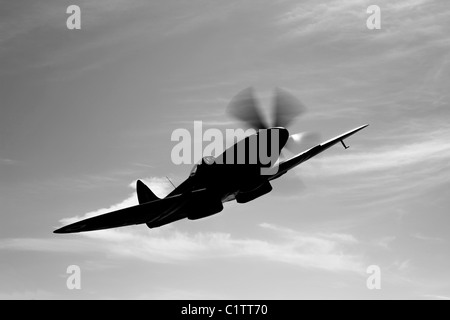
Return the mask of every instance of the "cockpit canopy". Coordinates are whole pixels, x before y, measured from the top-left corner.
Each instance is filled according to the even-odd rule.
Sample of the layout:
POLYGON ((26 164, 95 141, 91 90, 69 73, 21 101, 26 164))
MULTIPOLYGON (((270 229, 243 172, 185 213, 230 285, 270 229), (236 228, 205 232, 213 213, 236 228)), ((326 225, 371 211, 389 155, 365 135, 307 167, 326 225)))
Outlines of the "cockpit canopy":
POLYGON ((212 156, 207 156, 203 157, 201 161, 200 161, 196 164, 195 164, 190 173, 190 176, 194 176, 196 173, 199 165, 203 164, 210 165, 214 164, 216 159, 212 156))
POLYGON ((198 164, 195 164, 192 169, 190 173, 190 176, 194 176, 197 171, 198 164))

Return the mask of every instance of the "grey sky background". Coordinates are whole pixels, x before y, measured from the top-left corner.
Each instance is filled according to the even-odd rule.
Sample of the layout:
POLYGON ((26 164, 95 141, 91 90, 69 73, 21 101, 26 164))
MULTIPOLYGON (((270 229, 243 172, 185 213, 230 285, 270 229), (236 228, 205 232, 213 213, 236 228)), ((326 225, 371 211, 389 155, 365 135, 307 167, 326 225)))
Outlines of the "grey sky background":
POLYGON ((0 1, 0 299, 59 298, 63 299, 132 298, 225 298, 238 299, 365 298, 448 299, 450 295, 449 217, 450 145, 449 104, 450 64, 450 8, 445 1, 418 0, 378 1, 352 0, 318 1, 208 1, 80 0, 74 1, 0 1), (224 114, 226 105, 236 92, 253 85, 268 117, 273 87, 288 89, 308 107, 308 113, 289 128, 292 133, 303 131, 319 132, 324 140, 363 124, 371 125, 347 141, 351 148, 345 151, 338 145, 275 182, 273 193, 245 205, 227 204, 222 213, 200 221, 183 221, 154 230, 139 226, 75 235, 54 235, 53 230, 68 221, 136 203, 134 181, 142 177, 158 195, 166 195, 172 188, 164 176, 179 184, 187 177, 192 165, 175 166, 171 161, 171 132, 177 128, 193 129, 193 120, 204 121, 204 127, 237 128, 237 124, 224 114), (82 290, 66 289, 66 266, 78 264, 82 271, 82 290), (365 269, 370 265, 379 265, 382 273, 382 290, 367 290, 365 269), (366 29, 367 9, 372 3, 381 6, 382 30, 366 29), (81 7, 81 30, 66 29, 66 8, 73 3, 81 7))

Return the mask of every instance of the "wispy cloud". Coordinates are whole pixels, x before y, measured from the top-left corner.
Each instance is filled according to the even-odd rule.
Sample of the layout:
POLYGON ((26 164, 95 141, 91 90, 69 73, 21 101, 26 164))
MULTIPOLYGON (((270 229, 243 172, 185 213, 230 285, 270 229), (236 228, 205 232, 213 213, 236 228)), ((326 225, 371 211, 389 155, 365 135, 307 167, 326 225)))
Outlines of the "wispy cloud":
MULTIPOLYGON (((357 245, 358 241, 352 235, 331 233, 305 233, 264 223, 260 227, 274 232, 281 240, 270 242, 266 240, 233 238, 229 233, 198 233, 192 235, 168 228, 152 230, 150 234, 144 227, 108 230, 81 234, 82 238, 69 248, 82 250, 86 245, 87 251, 94 250, 105 251, 120 257, 135 258, 147 261, 158 262, 189 261, 207 258, 240 257, 253 257, 291 264, 306 268, 314 268, 332 271, 343 271, 362 272, 362 256, 349 254, 345 252, 347 248, 357 245), (89 239, 95 239, 95 245, 87 245, 85 241, 89 239)), ((4 248, 38 249, 42 245, 46 251, 57 250, 67 246, 61 243, 62 247, 49 245, 49 241, 45 240, 41 243, 26 239, 14 239, 2 244, 4 248)), ((82 217, 74 217, 63 219, 62 223, 71 223, 79 220, 137 204, 135 192, 130 197, 115 205, 87 213, 82 217)), ((167 179, 153 177, 143 181, 158 195, 165 195, 171 187, 167 185, 167 179)), ((129 187, 135 187, 133 182, 129 187)))
POLYGON ((370 206, 387 202, 398 201, 409 199, 444 186, 450 181, 450 143, 448 139, 449 133, 447 128, 438 129, 439 135, 431 131, 419 133, 410 137, 400 135, 395 139, 385 138, 384 132, 377 144, 386 146, 373 148, 369 151, 360 152, 356 149, 363 149, 374 143, 353 145, 348 151, 332 155, 326 154, 300 166, 296 174, 300 177, 311 179, 318 182, 326 180, 327 184, 322 186, 321 193, 338 194, 348 200, 361 206, 370 206))
MULTIPOLYGON (((284 37, 293 39, 325 32, 329 33, 329 40, 335 37, 334 41, 341 40, 345 37, 344 31, 367 31, 366 21, 369 16, 365 10, 374 2, 369 0, 351 0, 343 1, 335 0, 311 4, 295 2, 288 10, 276 19, 276 24, 287 29, 284 37)), ((448 12, 443 5, 427 0, 401 0, 393 2, 381 0, 376 3, 381 9, 382 15, 382 30, 376 34, 376 40, 390 41, 401 38, 401 34, 407 36, 403 40, 409 41, 412 35, 427 35, 439 32, 442 28, 432 23, 433 16, 423 14, 424 10, 435 12, 439 15, 438 19, 443 19, 448 12), (418 32, 411 33, 412 28, 418 32), (430 25, 435 27, 430 29, 430 25)), ((351 34, 362 38, 368 36, 363 32, 351 34)))
POLYGON ((1 74, 14 74, 23 70, 52 68, 56 66, 60 69, 70 68, 70 72, 65 72, 64 79, 76 76, 86 71, 96 69, 114 61, 122 55, 124 48, 132 47, 131 42, 138 37, 144 38, 149 42, 154 40, 188 33, 209 23, 215 23, 221 19, 225 20, 228 14, 233 11, 234 5, 230 3, 221 4, 198 1, 194 4, 183 4, 176 1, 167 1, 164 6, 159 3, 140 0, 87 1, 83 0, 76 2, 81 10, 81 31, 75 31, 83 36, 83 40, 79 42, 77 37, 67 33, 66 22, 67 17, 66 10, 68 5, 59 1, 52 1, 30 5, 26 3, 22 3, 11 5, 5 3, 0 14, 0 55, 13 62, 12 67, 1 69, 1 74), (23 51, 29 51, 27 46, 34 45, 33 38, 43 39, 42 30, 46 32, 49 38, 45 39, 45 50, 34 50, 38 53, 30 59, 23 51), (99 55, 95 54, 104 50, 109 53, 99 55), (79 57, 89 56, 81 62, 79 57), (109 50, 112 46, 115 50, 109 50))
MULTIPOLYGON (((80 220, 85 219, 121 209, 137 205, 138 203, 136 190, 125 199, 115 204, 108 207, 88 212, 82 216, 77 216, 63 219, 60 221, 64 224, 68 224, 73 223, 80 220)), ((153 177, 142 179, 142 181, 159 197, 163 197, 167 195, 173 188, 173 187, 167 179, 168 178, 153 177)), ((136 187, 136 182, 134 181, 128 185, 130 188, 135 189, 136 187)))
POLYGON ((155 300, 153 299, 162 300, 207 300, 226 299, 226 296, 219 293, 199 290, 195 290, 191 288, 187 290, 172 288, 162 287, 160 288, 156 288, 156 290, 152 289, 150 293, 145 293, 141 294, 136 297, 137 300, 155 300))
POLYGON ((236 5, 233 0, 225 3, 219 3, 206 1, 197 1, 195 5, 190 4, 189 6, 182 6, 183 10, 177 11, 180 13, 173 17, 172 23, 163 34, 167 36, 178 34, 183 34, 210 23, 217 23, 222 21, 225 22, 229 14, 235 9, 236 5))
POLYGON ((439 295, 429 294, 425 294, 427 295, 423 295, 423 297, 432 299, 437 300, 450 300, 450 296, 439 295))
POLYGON ((55 299, 58 297, 56 294, 49 292, 45 290, 31 290, 27 291, 16 291, 7 293, 3 292, 0 292, 0 300, 42 300, 55 299))
MULTIPOLYGON (((344 19, 351 16, 358 20, 358 17, 363 19, 365 11, 361 10, 365 6, 359 1, 329 1, 325 3, 319 3, 313 6, 305 3, 297 3, 290 8, 287 12, 278 17, 276 21, 279 25, 287 27, 287 31, 285 37, 290 39, 316 34, 323 31, 332 31, 339 27, 341 29, 349 26, 350 19, 344 19)), ((355 27, 357 26, 355 21, 352 26, 355 27)))
MULTIPOLYGON (((366 21, 369 16, 366 12, 367 7, 375 3, 368 1, 353 0, 351 1, 325 1, 287 2, 291 6, 275 20, 282 36, 280 46, 293 54, 285 54, 292 62, 288 67, 297 74, 297 83, 305 78, 309 79, 308 88, 317 108, 315 112, 317 117, 334 119, 340 117, 366 118, 371 114, 378 119, 382 113, 390 116, 386 118, 392 123, 394 116, 405 120, 405 112, 415 112, 406 118, 417 115, 422 119, 424 111, 428 111, 448 105, 448 96, 445 92, 449 74, 442 71, 448 69, 448 49, 450 45, 450 38, 446 29, 446 23, 450 16, 450 10, 442 3, 427 0, 407 1, 380 1, 376 3, 381 8, 382 30, 367 30, 366 21), (300 68, 292 67, 298 64, 299 59, 309 63, 302 63, 300 68), (322 65, 308 68, 319 60, 322 65), (320 55, 321 59, 311 58, 320 55)), ((287 69, 284 74, 290 74, 287 69)))
POLYGON ((64 239, 36 238, 10 238, 0 240, 0 250, 10 250, 27 251, 50 252, 67 252, 69 253, 98 251, 99 248, 95 248, 91 247, 89 242, 85 239, 64 239))
MULTIPOLYGON (((330 233, 311 233, 303 232, 264 223, 259 227, 273 232, 276 240, 244 239, 236 238, 228 233, 202 233, 190 234, 178 231, 169 226, 165 228, 149 231, 142 226, 129 228, 105 230, 96 232, 82 233, 77 241, 68 247, 82 252, 85 247, 87 251, 96 250, 106 252, 124 258, 134 258, 154 262, 195 261, 199 259, 218 259, 226 257, 255 257, 271 261, 291 264, 306 268, 313 268, 331 271, 349 271, 359 273, 363 271, 363 256, 359 254, 350 254, 360 242, 350 234, 330 233), (94 240, 91 245, 88 240, 94 240)), ((42 246, 44 251, 55 251, 62 250, 66 245, 62 242, 54 245, 48 240, 34 241, 30 239, 11 239, 3 241, 2 248, 37 250, 42 246)), ((61 221, 65 224, 137 204, 137 199, 135 191, 130 197, 112 206, 89 212, 81 217, 66 218, 61 221)), ((158 195, 162 196, 167 194, 171 187, 165 178, 152 177, 143 181, 158 195)), ((134 188, 136 183, 131 183, 130 187, 134 188)))
POLYGON ((421 233, 416 233, 412 236, 415 238, 424 241, 433 242, 437 243, 444 242, 444 239, 437 237, 430 236, 424 235, 421 233))
POLYGON ((391 249, 390 244, 396 240, 396 237, 394 236, 384 236, 384 237, 377 239, 371 242, 375 245, 381 247, 385 249, 391 249))
POLYGON ((18 162, 7 158, 0 158, 0 164, 8 165, 12 165, 17 163, 18 162))
POLYGON ((207 259, 224 259, 249 257, 262 259, 274 262, 289 264, 308 269, 317 269, 335 272, 351 272, 362 274, 364 270, 364 255, 352 253, 360 242, 350 234, 306 233, 265 223, 259 226, 275 233, 275 239, 271 241, 258 239, 244 238, 237 238, 228 233, 202 233, 190 234, 170 228, 149 231, 144 228, 134 228, 106 230, 82 234, 80 239, 66 240, 62 241, 53 239, 8 239, 0 241, 0 250, 18 250, 52 252, 102 252, 119 258, 136 259, 151 262, 165 263, 197 261, 207 259))
POLYGON ((396 269, 401 272, 404 272, 410 269, 411 269, 411 260, 407 259, 408 260, 399 261, 395 261, 394 264, 393 264, 396 269))
MULTIPOLYGON (((350 234, 324 233, 307 233, 264 223, 260 227, 273 232, 278 240, 271 241, 256 239, 241 239, 232 237, 230 233, 204 233, 190 234, 172 229, 171 227, 149 231, 144 227, 116 229, 80 234, 82 238, 57 242, 47 239, 6 239, 0 244, 0 248, 7 249, 30 250, 40 250, 50 252, 56 252, 65 250, 83 252, 100 251, 127 258, 135 258, 147 261, 158 262, 189 261, 208 258, 241 257, 253 257, 291 264, 306 268, 314 268, 331 271, 343 271, 362 272, 362 255, 345 253, 347 249, 351 250, 360 242, 350 234)), ((65 224, 137 204, 136 192, 133 192, 128 198, 114 205, 87 213, 81 217, 66 218, 61 221, 65 224)), ((158 195, 163 197, 171 188, 165 178, 152 177, 143 181, 158 195)), ((136 183, 130 183, 130 187, 134 188, 136 183)))
POLYGON ((320 158, 319 162, 321 167, 320 172, 326 175, 357 174, 370 172, 375 173, 381 171, 400 169, 404 169, 408 167, 422 164, 431 163, 435 164, 434 170, 438 170, 447 166, 448 161, 450 158, 450 141, 447 139, 427 140, 420 142, 409 143, 404 145, 394 145, 378 148, 369 152, 349 152, 339 155, 320 158))

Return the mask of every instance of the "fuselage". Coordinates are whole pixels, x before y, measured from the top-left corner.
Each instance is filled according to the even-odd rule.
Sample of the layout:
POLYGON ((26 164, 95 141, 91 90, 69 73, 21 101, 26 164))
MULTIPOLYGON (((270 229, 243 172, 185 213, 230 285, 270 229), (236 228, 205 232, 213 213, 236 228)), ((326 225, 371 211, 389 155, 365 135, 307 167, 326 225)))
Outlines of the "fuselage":
POLYGON ((180 185, 167 196, 171 196, 186 193, 195 190, 208 189, 213 196, 223 202, 235 200, 239 193, 251 192, 267 182, 272 175, 269 169, 273 167, 289 137, 288 131, 284 128, 271 128, 269 129, 261 130, 256 134, 249 136, 230 147, 217 157, 209 156, 204 157, 201 162, 195 165, 191 171, 190 176, 180 185), (265 168, 267 172, 263 172, 265 168))

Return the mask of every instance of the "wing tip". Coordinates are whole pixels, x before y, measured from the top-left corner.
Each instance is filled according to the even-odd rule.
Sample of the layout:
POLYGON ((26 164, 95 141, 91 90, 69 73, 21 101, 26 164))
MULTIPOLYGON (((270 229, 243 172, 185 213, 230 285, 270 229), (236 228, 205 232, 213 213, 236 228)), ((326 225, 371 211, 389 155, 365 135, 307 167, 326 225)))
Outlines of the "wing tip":
POLYGON ((369 126, 368 122, 367 124, 362 125, 359 127, 358 127, 355 129, 354 130, 358 131, 363 129, 369 126))
POLYGON ((56 230, 53 231, 54 234, 64 234, 71 233, 69 230, 68 232, 66 227, 61 227, 63 228, 60 228, 56 230))
POLYGON ((90 231, 84 227, 86 227, 86 224, 80 222, 84 222, 82 221, 81 221, 76 223, 75 223, 65 226, 53 231, 53 233, 58 234, 62 234, 75 233, 85 231, 90 231))

